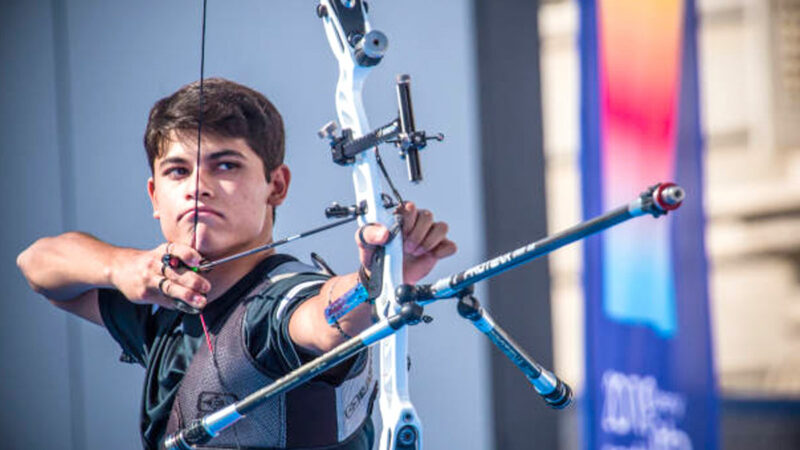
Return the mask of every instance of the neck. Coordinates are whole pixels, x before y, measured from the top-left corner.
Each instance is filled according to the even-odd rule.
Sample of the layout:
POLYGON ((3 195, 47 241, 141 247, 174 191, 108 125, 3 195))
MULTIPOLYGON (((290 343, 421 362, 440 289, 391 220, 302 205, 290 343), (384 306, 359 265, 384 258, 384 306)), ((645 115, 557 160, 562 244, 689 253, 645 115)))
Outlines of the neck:
POLYGON ((259 263, 275 253, 274 249, 261 252, 228 262, 215 267, 204 275, 211 284, 212 288, 207 295, 207 301, 210 303, 219 298, 248 273, 254 269, 259 263))

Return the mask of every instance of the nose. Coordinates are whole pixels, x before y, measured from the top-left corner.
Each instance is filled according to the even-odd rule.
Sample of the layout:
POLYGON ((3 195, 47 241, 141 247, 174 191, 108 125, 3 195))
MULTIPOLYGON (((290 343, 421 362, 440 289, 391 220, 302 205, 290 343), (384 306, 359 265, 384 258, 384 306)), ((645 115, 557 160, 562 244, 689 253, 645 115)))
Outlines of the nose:
POLYGON ((204 174, 202 170, 196 171, 192 174, 193 176, 189 177, 185 187, 185 195, 188 200, 194 200, 196 196, 200 199, 211 197, 213 192, 211 188, 211 180, 209 179, 209 175, 205 174, 204 174))

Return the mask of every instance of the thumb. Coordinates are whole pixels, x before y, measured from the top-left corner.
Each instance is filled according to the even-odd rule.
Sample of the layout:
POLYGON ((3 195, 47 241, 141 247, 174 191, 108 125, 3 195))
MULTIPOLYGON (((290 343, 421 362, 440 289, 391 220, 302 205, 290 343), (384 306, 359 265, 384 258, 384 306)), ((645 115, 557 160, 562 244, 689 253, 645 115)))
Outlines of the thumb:
POLYGON ((386 243, 389 238, 389 231, 384 225, 374 223, 362 226, 355 232, 355 240, 359 250, 359 257, 362 265, 369 269, 370 260, 376 247, 380 246, 386 243))

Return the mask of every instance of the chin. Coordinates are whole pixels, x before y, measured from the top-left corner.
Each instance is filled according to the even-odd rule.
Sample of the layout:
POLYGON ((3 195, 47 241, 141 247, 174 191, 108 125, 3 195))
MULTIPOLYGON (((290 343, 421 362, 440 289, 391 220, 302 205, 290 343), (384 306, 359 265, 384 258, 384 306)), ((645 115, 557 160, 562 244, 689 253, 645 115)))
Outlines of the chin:
MULTIPOLYGON (((197 229, 197 236, 196 249, 205 259, 212 260, 218 259, 251 249, 270 241, 270 236, 263 236, 263 229, 240 226, 235 230, 208 227, 201 223, 197 229)), ((191 242, 191 233, 188 238, 191 242)))
POLYGON ((224 243, 216 242, 212 239, 202 239, 198 238, 196 245, 196 249, 206 260, 215 260, 233 253, 228 245, 224 245, 224 243))
POLYGON ((211 237, 202 238, 198 235, 197 250, 205 259, 214 260, 229 256, 257 247, 261 243, 250 241, 245 242, 222 239, 215 239, 211 237))

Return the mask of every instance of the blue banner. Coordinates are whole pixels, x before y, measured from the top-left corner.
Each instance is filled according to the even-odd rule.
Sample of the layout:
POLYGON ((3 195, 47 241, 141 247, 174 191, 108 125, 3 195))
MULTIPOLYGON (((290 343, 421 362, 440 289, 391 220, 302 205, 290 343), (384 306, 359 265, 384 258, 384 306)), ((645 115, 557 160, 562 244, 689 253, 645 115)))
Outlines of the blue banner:
POLYGON ((586 381, 583 400, 585 448, 610 450, 633 449, 714 449, 718 446, 717 401, 711 340, 704 232, 702 138, 700 127, 695 5, 693 0, 580 0, 581 104, 581 148, 583 215, 586 220, 629 201, 650 185, 671 180, 685 188, 687 195, 681 208, 662 219, 638 218, 585 241, 584 256, 586 381))

